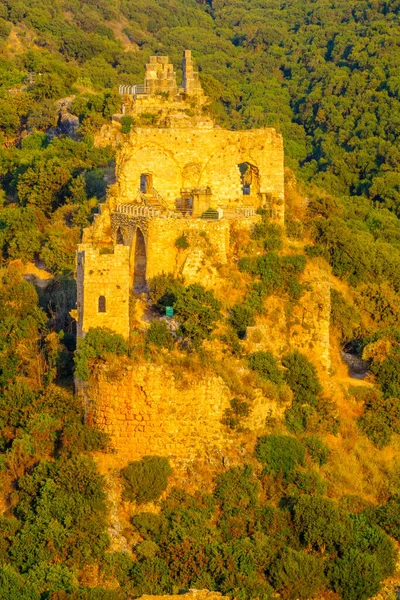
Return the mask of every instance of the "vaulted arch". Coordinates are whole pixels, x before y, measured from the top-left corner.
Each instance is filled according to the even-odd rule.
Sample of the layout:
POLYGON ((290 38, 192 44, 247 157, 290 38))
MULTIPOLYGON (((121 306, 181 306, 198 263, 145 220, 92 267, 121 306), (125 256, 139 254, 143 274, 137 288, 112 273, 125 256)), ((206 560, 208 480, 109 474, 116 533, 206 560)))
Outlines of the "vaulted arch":
POLYGON ((133 275, 133 284, 132 286, 134 294, 139 294, 146 290, 147 286, 146 275, 147 260, 146 243, 143 233, 139 227, 137 227, 134 237, 131 252, 131 271, 133 275))

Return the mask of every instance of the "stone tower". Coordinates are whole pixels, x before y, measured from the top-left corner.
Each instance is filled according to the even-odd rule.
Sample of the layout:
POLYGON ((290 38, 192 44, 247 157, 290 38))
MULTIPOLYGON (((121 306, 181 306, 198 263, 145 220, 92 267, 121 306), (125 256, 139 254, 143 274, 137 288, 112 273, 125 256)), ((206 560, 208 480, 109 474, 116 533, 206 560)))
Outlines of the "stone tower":
POLYGON ((194 96, 199 97, 204 95, 204 94, 199 78, 198 72, 194 70, 193 62, 190 50, 185 50, 183 54, 182 65, 182 87, 184 92, 189 96, 194 96))
POLYGON ((169 61, 168 56, 152 56, 146 66, 146 69, 144 85, 145 93, 149 94, 166 93, 176 97, 178 91, 176 77, 173 65, 169 61))

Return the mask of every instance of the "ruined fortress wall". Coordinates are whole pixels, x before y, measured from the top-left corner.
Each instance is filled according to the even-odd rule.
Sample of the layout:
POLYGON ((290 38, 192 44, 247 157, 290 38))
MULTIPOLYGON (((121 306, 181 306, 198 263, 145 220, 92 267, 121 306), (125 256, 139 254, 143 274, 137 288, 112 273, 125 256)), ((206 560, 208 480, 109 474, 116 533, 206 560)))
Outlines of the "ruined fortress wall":
POLYGON ((88 419, 92 424, 110 435, 112 443, 120 458, 127 461, 139 459, 146 455, 156 455, 188 460, 192 460, 224 446, 227 435, 220 421, 225 408, 229 407, 229 392, 220 379, 211 378, 188 384, 178 385, 173 375, 164 367, 151 365, 119 367, 115 382, 106 368, 98 369, 95 373, 89 386, 88 393, 90 400, 88 419))
MULTIPOLYGON (((229 224, 228 220, 206 221, 202 219, 152 219, 149 225, 148 240, 147 268, 146 275, 148 279, 162 273, 173 273, 179 276, 179 263, 178 258, 179 250, 175 244, 177 239, 184 234, 190 235, 191 231, 206 236, 213 262, 226 263, 229 249, 229 224)), ((189 247, 188 251, 189 255, 198 249, 189 247)))
POLYGON ((266 304, 267 317, 255 326, 247 328, 247 347, 249 352, 268 350, 279 356, 290 350, 297 350, 305 354, 313 362, 329 373, 331 367, 330 348, 330 322, 331 300, 330 292, 331 288, 329 266, 317 260, 308 262, 302 280, 305 290, 299 302, 288 310, 284 303, 279 297, 273 296, 267 299, 266 304))
MULTIPOLYGON (((237 433, 233 433, 221 422, 225 411, 229 407, 232 394, 220 377, 212 376, 182 380, 180 373, 175 373, 166 366, 125 364, 120 361, 114 371, 112 366, 99 366, 94 372, 86 390, 87 420, 90 424, 109 434, 114 449, 122 463, 137 460, 147 455, 156 455, 169 457, 182 461, 191 461, 227 451, 238 443, 237 433)), ((251 415, 242 425, 256 434, 264 430, 266 417, 270 414, 281 418, 285 408, 263 396, 260 390, 256 390, 251 415)))
POLYGON ((111 254, 100 254, 99 250, 94 248, 89 244, 82 244, 78 247, 77 260, 77 285, 78 337, 82 337, 90 327, 107 327, 127 338, 129 331, 129 303, 130 289, 129 266, 129 248, 122 245, 116 245, 111 254), (99 296, 105 296, 105 312, 99 312, 99 296))
POLYGON ((118 197, 120 202, 133 202, 136 198, 141 173, 153 173, 153 185, 173 209, 182 188, 210 186, 218 206, 225 206, 234 201, 243 200, 243 194, 240 173, 238 165, 247 162, 257 167, 259 174, 259 192, 268 194, 282 203, 284 199, 283 139, 273 128, 248 131, 228 131, 221 129, 176 129, 137 128, 131 134, 129 140, 120 151, 117 158, 118 197))

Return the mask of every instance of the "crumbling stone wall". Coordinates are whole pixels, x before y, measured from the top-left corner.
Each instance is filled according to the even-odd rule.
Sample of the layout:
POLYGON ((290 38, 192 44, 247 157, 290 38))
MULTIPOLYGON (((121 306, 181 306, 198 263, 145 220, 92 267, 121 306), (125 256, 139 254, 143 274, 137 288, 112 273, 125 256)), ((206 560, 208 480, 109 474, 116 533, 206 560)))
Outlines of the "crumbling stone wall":
POLYGON ((288 305, 280 298, 273 296, 267 299, 266 304, 267 317, 256 325, 247 329, 247 346, 249 351, 269 350, 280 356, 290 350, 297 350, 305 354, 312 362, 329 373, 331 367, 330 346, 330 329, 331 293, 330 270, 327 264, 317 260, 308 262, 301 281, 305 286, 305 290, 299 302, 293 306, 288 305))
MULTIPOLYGON (((230 447, 238 444, 238 434, 230 431, 222 422, 225 410, 229 408, 232 393, 220 377, 212 375, 191 375, 187 372, 175 372, 165 365, 159 366, 153 364, 135 365, 121 359, 117 367, 102 365, 95 370, 86 388, 86 417, 88 422, 110 435, 112 445, 122 462, 141 459, 145 455, 156 455, 169 457, 179 461, 192 461, 228 452, 230 447)), ((256 390, 249 418, 243 421, 243 426, 255 433, 263 431, 266 417, 271 414, 281 417, 285 407, 281 406, 265 397, 260 390, 256 390)))
POLYGON ((171 209, 176 209, 176 200, 181 197, 181 189, 187 187, 211 187, 215 206, 244 205, 248 204, 260 205, 260 196, 243 195, 243 185, 239 165, 247 162, 258 170, 258 193, 273 201, 278 213, 277 220, 283 223, 284 213, 284 182, 283 143, 282 136, 272 128, 248 131, 228 131, 221 129, 183 129, 172 127, 163 129, 149 128, 137 128, 130 135, 129 141, 123 146, 118 154, 116 167, 117 183, 112 193, 121 202, 136 202, 141 174, 148 173, 152 175, 154 188, 159 192, 171 209))

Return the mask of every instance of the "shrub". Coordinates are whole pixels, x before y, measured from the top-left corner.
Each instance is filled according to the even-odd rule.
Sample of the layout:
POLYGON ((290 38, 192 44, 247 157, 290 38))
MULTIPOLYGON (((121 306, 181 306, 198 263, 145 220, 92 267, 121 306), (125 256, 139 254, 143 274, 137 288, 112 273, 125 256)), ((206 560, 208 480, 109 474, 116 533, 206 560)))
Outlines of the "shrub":
POLYGON ((342 556, 336 559, 329 573, 329 579, 334 590, 341 594, 343 600, 365 600, 373 596, 379 591, 382 574, 380 567, 375 557, 368 553, 364 553, 357 549, 350 549, 342 556))
POLYGON ((315 436, 305 436, 302 441, 306 446, 308 452, 312 459, 318 462, 321 466, 327 463, 328 458, 330 454, 330 450, 324 443, 321 439, 315 436))
POLYGON ((291 432, 297 434, 301 434, 307 431, 327 431, 336 435, 338 431, 340 422, 337 416, 337 410, 334 403, 320 396, 315 399, 315 407, 308 404, 300 404, 294 400, 291 407, 285 411, 285 421, 286 425, 291 432))
POLYGON ((284 599, 291 600, 306 600, 317 595, 326 585, 326 579, 324 573, 324 563, 320 558, 290 549, 285 549, 283 553, 273 562, 269 570, 269 576, 275 588, 284 599))
POLYGON ((327 489, 327 484, 320 476, 317 472, 309 471, 297 471, 294 476, 293 481, 297 489, 296 492, 296 496, 300 492, 307 494, 314 495, 321 495, 326 493, 327 489))
POLYGON ((27 585, 24 579, 8 565, 2 565, 0 568, 0 597, 4 600, 39 600, 40 596, 38 592, 34 590, 31 586, 27 585))
POLYGON ((387 503, 379 507, 376 512, 377 523, 390 535, 394 537, 398 541, 400 541, 400 497, 396 496, 396 497, 389 499, 387 503))
POLYGON ((223 420, 222 418, 222 423, 226 425, 231 429, 235 429, 239 427, 242 417, 247 417, 250 413, 250 408, 248 403, 238 398, 233 398, 230 402, 230 408, 225 410, 223 420))
POLYGON ((164 517, 158 514, 150 513, 140 513, 132 516, 132 524, 142 536, 146 538, 148 536, 157 538, 161 533, 166 524, 164 517))
POLYGON ((249 355, 248 362, 250 368, 256 372, 263 378, 268 379, 279 386, 283 380, 282 371, 279 367, 275 358, 271 352, 260 351, 249 355))
POLYGON ((121 470, 121 474, 123 483, 123 498, 140 504, 152 501, 158 499, 168 486, 168 477, 173 473, 167 458, 152 456, 145 456, 142 460, 129 463, 129 465, 121 470))
POLYGON ((126 134, 130 133, 132 126, 134 122, 132 117, 128 115, 124 115, 121 119, 121 133, 126 134))
POLYGON ((318 496, 302 495, 298 499, 293 508, 293 518, 295 529, 300 539, 304 544, 322 552, 326 550, 334 552, 346 547, 352 542, 351 531, 351 523, 346 515, 338 509, 330 499, 325 498, 318 496))
POLYGON ((386 533, 371 521, 369 510, 365 512, 351 516, 353 528, 354 545, 361 551, 373 554, 380 566, 383 578, 389 577, 396 570, 397 555, 396 550, 392 541, 386 533))
POLYGON ((342 343, 352 340, 358 331, 359 330, 361 318, 359 312, 354 307, 347 303, 344 296, 341 292, 331 288, 331 316, 330 314, 331 325, 336 329, 339 334, 339 341, 342 343))
POLYGON ((201 284, 191 284, 180 294, 173 305, 180 322, 178 333, 185 339, 192 343, 194 347, 199 347, 202 341, 209 338, 218 320, 221 316, 220 309, 220 303, 215 297, 213 292, 205 289, 201 284))
POLYGON ((182 283, 170 276, 162 275, 153 279, 151 283, 151 294, 152 300, 160 310, 165 310, 165 306, 173 306, 176 317, 180 323, 178 334, 196 348, 200 346, 202 341, 209 338, 216 324, 216 321, 221 317, 220 308, 220 303, 215 297, 213 292, 205 289, 201 284, 192 284, 185 288, 182 283))
POLYGON ((249 304, 245 303, 241 303, 233 306, 230 312, 229 322, 236 331, 240 339, 245 339, 247 327, 255 325, 255 321, 256 311, 249 304))
POLYGON ((174 340, 172 335, 165 321, 161 321, 153 320, 150 325, 150 327, 146 333, 146 342, 154 344, 157 348, 163 348, 172 349, 174 344, 174 340))
POLYGON ((90 375, 90 366, 93 361, 97 359, 105 359, 108 354, 126 355, 128 351, 128 347, 123 337, 107 328, 95 327, 97 328, 90 328, 84 339, 80 340, 78 348, 75 353, 75 374, 77 378, 83 381, 87 381, 90 375))
POLYGON ((359 427, 378 448, 382 448, 389 443, 393 432, 400 433, 400 404, 398 398, 386 397, 378 390, 372 389, 367 389, 363 395, 364 403, 364 412, 357 422, 359 427))
POLYGON ((294 394, 294 400, 302 405, 304 403, 316 406, 317 400, 317 396, 322 390, 315 367, 312 364, 304 355, 297 351, 295 351, 285 355, 282 359, 282 365, 287 368, 283 375, 286 382, 292 390, 294 394))
POLYGON ((172 592, 172 586, 168 567, 164 560, 157 558, 145 558, 145 559, 134 564, 130 574, 132 579, 133 593, 135 597, 141 596, 146 594, 155 595, 164 595, 172 592))
POLYGON ((190 245, 185 234, 182 235, 176 239, 175 243, 175 247, 179 249, 183 249, 183 250, 187 249, 190 245))
POLYGON ((260 491, 260 487, 258 482, 254 477, 252 468, 246 464, 244 467, 237 467, 229 469, 227 472, 216 477, 216 486, 214 492, 214 496, 223 511, 229 513, 234 513, 243 509, 247 510, 256 505, 260 491))
POLYGON ((385 398, 391 396, 395 398, 400 398, 400 350, 397 349, 381 362, 377 363, 373 363, 371 369, 376 376, 383 392, 385 398))
POLYGON ((305 447, 300 441, 293 437, 275 434, 262 436, 258 439, 255 451, 255 456, 264 464, 264 471, 266 474, 281 475, 285 479, 290 480, 293 476, 294 472, 298 465, 303 465, 305 457, 305 447))

